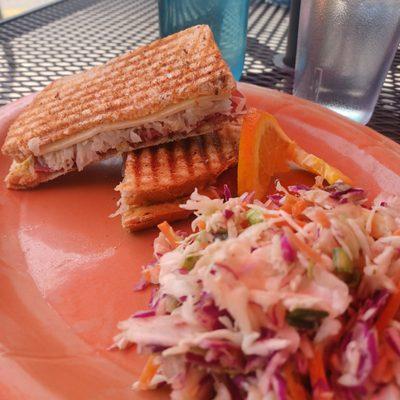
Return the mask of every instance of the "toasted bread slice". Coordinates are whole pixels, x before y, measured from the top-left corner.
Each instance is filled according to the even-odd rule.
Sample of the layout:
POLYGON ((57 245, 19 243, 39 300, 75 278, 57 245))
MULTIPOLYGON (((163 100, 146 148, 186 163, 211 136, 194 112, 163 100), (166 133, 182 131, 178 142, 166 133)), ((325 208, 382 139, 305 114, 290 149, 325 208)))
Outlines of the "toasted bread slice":
MULTIPOLYGON (((110 152, 123 153, 139 147, 149 146, 176 138, 191 136, 204 121, 211 123, 214 118, 230 119, 232 113, 231 98, 236 86, 233 76, 221 55, 208 26, 199 25, 159 40, 114 59, 105 64, 72 76, 62 78, 47 86, 20 115, 11 126, 2 149, 3 153, 10 156, 20 164, 33 157, 33 169, 37 166, 48 168, 48 179, 76 169, 80 170, 90 163, 109 156, 110 152)), ((38 168, 40 179, 19 179, 25 182, 38 182, 47 180, 42 168, 38 168)), ((10 179, 9 187, 26 187, 10 179)))
POLYGON ((128 154, 126 160, 123 180, 116 188, 121 194, 121 202, 122 223, 124 227, 133 230, 141 229, 153 225, 161 220, 173 220, 185 218, 189 213, 179 208, 179 204, 185 201, 195 188, 205 190, 211 186, 223 172, 237 163, 241 120, 237 120, 233 122, 226 123, 215 133, 194 137, 155 147, 138 150, 128 154))

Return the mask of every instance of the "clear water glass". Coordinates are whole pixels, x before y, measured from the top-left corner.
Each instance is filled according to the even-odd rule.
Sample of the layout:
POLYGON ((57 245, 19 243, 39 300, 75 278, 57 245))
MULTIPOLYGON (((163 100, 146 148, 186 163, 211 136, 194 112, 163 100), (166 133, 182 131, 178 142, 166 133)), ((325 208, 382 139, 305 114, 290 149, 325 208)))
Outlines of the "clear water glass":
POLYGON ((321 104, 355 121, 365 124, 371 117, 382 86, 399 44, 400 38, 400 0, 303 0, 301 4, 294 88, 295 95, 321 104))
POLYGON ((235 79, 239 80, 243 69, 246 46, 248 13, 249 0, 158 0, 159 12, 160 35, 163 37, 192 26, 200 24, 208 24, 212 30, 217 43, 225 60, 229 65, 235 79))

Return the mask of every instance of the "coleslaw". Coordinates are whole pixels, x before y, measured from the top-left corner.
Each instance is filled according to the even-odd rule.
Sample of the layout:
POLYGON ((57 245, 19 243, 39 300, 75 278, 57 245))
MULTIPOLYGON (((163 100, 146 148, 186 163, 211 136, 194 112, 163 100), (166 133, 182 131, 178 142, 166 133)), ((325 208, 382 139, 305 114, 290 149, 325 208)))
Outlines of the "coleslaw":
POLYGON ((264 202, 254 200, 251 192, 233 198, 226 186, 223 199, 211 199, 195 191, 182 207, 195 213, 191 234, 175 232, 165 223, 154 243, 154 260, 144 268, 137 290, 152 286, 149 310, 138 312, 118 325, 120 332, 115 338, 114 346, 121 349, 136 343, 138 352, 150 355, 142 374, 133 387, 140 390, 153 389, 166 384, 171 386, 171 399, 249 399, 357 399, 361 398, 400 399, 400 322, 395 319, 400 303, 400 198, 379 195, 369 206, 364 191, 340 182, 330 186, 323 186, 319 177, 313 187, 299 185, 286 188, 276 182, 277 191, 264 202))

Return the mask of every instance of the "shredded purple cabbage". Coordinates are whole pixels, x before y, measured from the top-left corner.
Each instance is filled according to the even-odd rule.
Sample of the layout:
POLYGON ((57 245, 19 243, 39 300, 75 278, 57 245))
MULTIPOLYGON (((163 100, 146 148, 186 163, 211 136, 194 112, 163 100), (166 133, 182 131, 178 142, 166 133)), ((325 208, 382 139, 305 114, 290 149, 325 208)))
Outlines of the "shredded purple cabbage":
POLYGON ((154 303, 156 302, 155 298, 158 291, 156 288, 156 287, 153 286, 151 289, 150 293, 149 306, 150 308, 154 309, 154 303))
POLYGON ((231 400, 242 400, 243 398, 240 393, 240 386, 236 384, 234 379, 229 379, 229 378, 225 380, 225 383, 231 397, 231 400))
POLYGON ((260 330, 260 335, 258 339, 259 340, 270 339, 274 337, 275 337, 276 334, 274 330, 266 328, 267 327, 261 327, 260 330))
POLYGON ((367 299, 361 307, 359 314, 359 319, 367 323, 371 326, 375 321, 377 315, 379 311, 383 308, 387 301, 390 293, 386 290, 380 290, 375 292, 371 297, 367 299), (365 315, 368 311, 368 317, 365 315))
POLYGON ((185 275, 187 275, 189 272, 189 270, 185 268, 181 268, 178 270, 180 274, 185 275))
POLYGON ((140 278, 134 286, 133 289, 133 291, 138 292, 138 291, 142 291, 148 287, 149 286, 149 282, 148 282, 141 276, 140 278))
POLYGON ((246 383, 246 377, 243 375, 239 375, 241 374, 234 376, 232 380, 235 385, 236 386, 240 389, 242 389, 243 384, 246 383))
POLYGON ((229 219, 234 215, 233 211, 232 211, 229 209, 225 209, 223 212, 224 217, 228 220, 229 219))
POLYGON ((370 328, 367 323, 361 321, 357 321, 352 330, 349 338, 346 338, 347 344, 343 348, 344 353, 350 342, 355 342, 358 344, 359 358, 356 375, 354 377, 357 382, 357 387, 362 385, 366 380, 379 359, 377 337, 375 330, 370 328))
POLYGON ((361 199, 365 197, 365 192, 363 189, 350 187, 344 190, 335 191, 331 192, 330 197, 333 199, 338 200, 343 202, 344 200, 343 196, 346 196, 347 203, 349 197, 351 197, 353 201, 357 199, 361 199))
POLYGON ((296 251, 292 246, 288 239, 284 234, 280 238, 280 245, 283 259, 287 262, 290 263, 294 262, 296 258, 296 251))
POLYGON ((168 348, 168 347, 160 345, 147 345, 145 349, 154 353, 159 353, 163 351, 168 348))
POLYGON ((311 187, 307 185, 300 184, 298 185, 294 185, 288 186, 288 189, 290 192, 297 193, 300 191, 307 191, 311 190, 311 187))
POLYGON ((154 295, 151 301, 150 306, 152 310, 157 310, 157 309, 159 305, 160 301, 166 297, 166 294, 162 294, 161 296, 157 296, 158 292, 156 291, 155 290, 154 295))
POLYGON ((196 353, 191 352, 187 352, 185 355, 186 360, 190 362, 191 363, 197 364, 197 365, 209 368, 214 366, 214 367, 218 366, 218 362, 215 361, 209 362, 205 360, 204 356, 196 353))
POLYGON ((367 347, 369 354, 371 358, 372 365, 374 365, 378 362, 379 356, 378 349, 377 336, 376 338, 375 332, 370 329, 369 329, 367 333, 367 347))
POLYGON ((246 364, 244 370, 246 375, 253 371, 264 368, 267 362, 267 360, 265 357, 261 357, 256 355, 248 355, 247 358, 246 364))
POLYGON ((218 362, 222 366, 231 370, 235 370, 239 372, 243 370, 244 364, 244 358, 243 354, 239 348, 233 345, 226 341, 218 341, 221 343, 211 343, 214 341, 203 341, 199 346, 207 351, 205 357, 205 361, 210 362, 218 362))
POLYGON ((367 394, 367 390, 366 390, 365 386, 362 385, 355 387, 350 388, 352 389, 340 387, 339 386, 336 388, 339 395, 338 399, 349 400, 358 400, 367 394))
POLYGON ((139 311, 132 315, 134 316, 131 317, 136 318, 146 318, 155 316, 155 311, 153 310, 148 310, 144 311, 139 311))
POLYGON ((213 300, 209 294, 203 292, 199 300, 195 305, 194 311, 197 319, 206 329, 218 329, 224 327, 219 320, 219 316, 220 317, 228 313, 224 310, 220 310, 215 304, 213 300))
POLYGON ((275 373, 275 374, 272 378, 272 384, 273 388, 278 400, 287 400, 287 392, 286 385, 285 381, 280 373, 275 373))
POLYGON ((227 201, 228 201, 232 196, 229 186, 226 184, 223 185, 223 190, 224 200, 227 201))
POLYGON ((276 205, 279 206, 280 204, 280 202, 283 197, 282 195, 278 194, 272 194, 274 195, 269 195, 268 198, 270 200, 276 205))

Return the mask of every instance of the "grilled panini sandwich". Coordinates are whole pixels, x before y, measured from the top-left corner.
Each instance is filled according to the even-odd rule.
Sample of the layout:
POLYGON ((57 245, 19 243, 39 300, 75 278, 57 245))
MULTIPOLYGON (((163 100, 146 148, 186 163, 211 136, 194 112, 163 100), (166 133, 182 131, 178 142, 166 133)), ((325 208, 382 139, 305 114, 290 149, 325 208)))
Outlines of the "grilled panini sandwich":
POLYGON ((211 186, 221 173, 237 163, 240 131, 240 121, 236 120, 225 124, 218 132, 200 136, 193 137, 154 147, 145 148, 128 153, 125 164, 124 179, 115 189, 121 193, 119 212, 122 216, 122 226, 132 231, 144 229, 157 224, 165 220, 171 221, 185 218, 191 213, 180 208, 180 204, 184 203, 196 187, 200 193, 215 197, 216 193, 211 186))
POLYGON ((159 40, 114 59, 105 64, 72 76, 56 80, 42 91, 11 126, 2 149, 3 153, 14 159, 6 180, 9 188, 28 188, 74 170, 81 170, 92 162, 135 149, 208 133, 224 121, 232 117, 231 97, 235 87, 235 82, 228 67, 222 58, 209 26, 199 25, 159 40))

